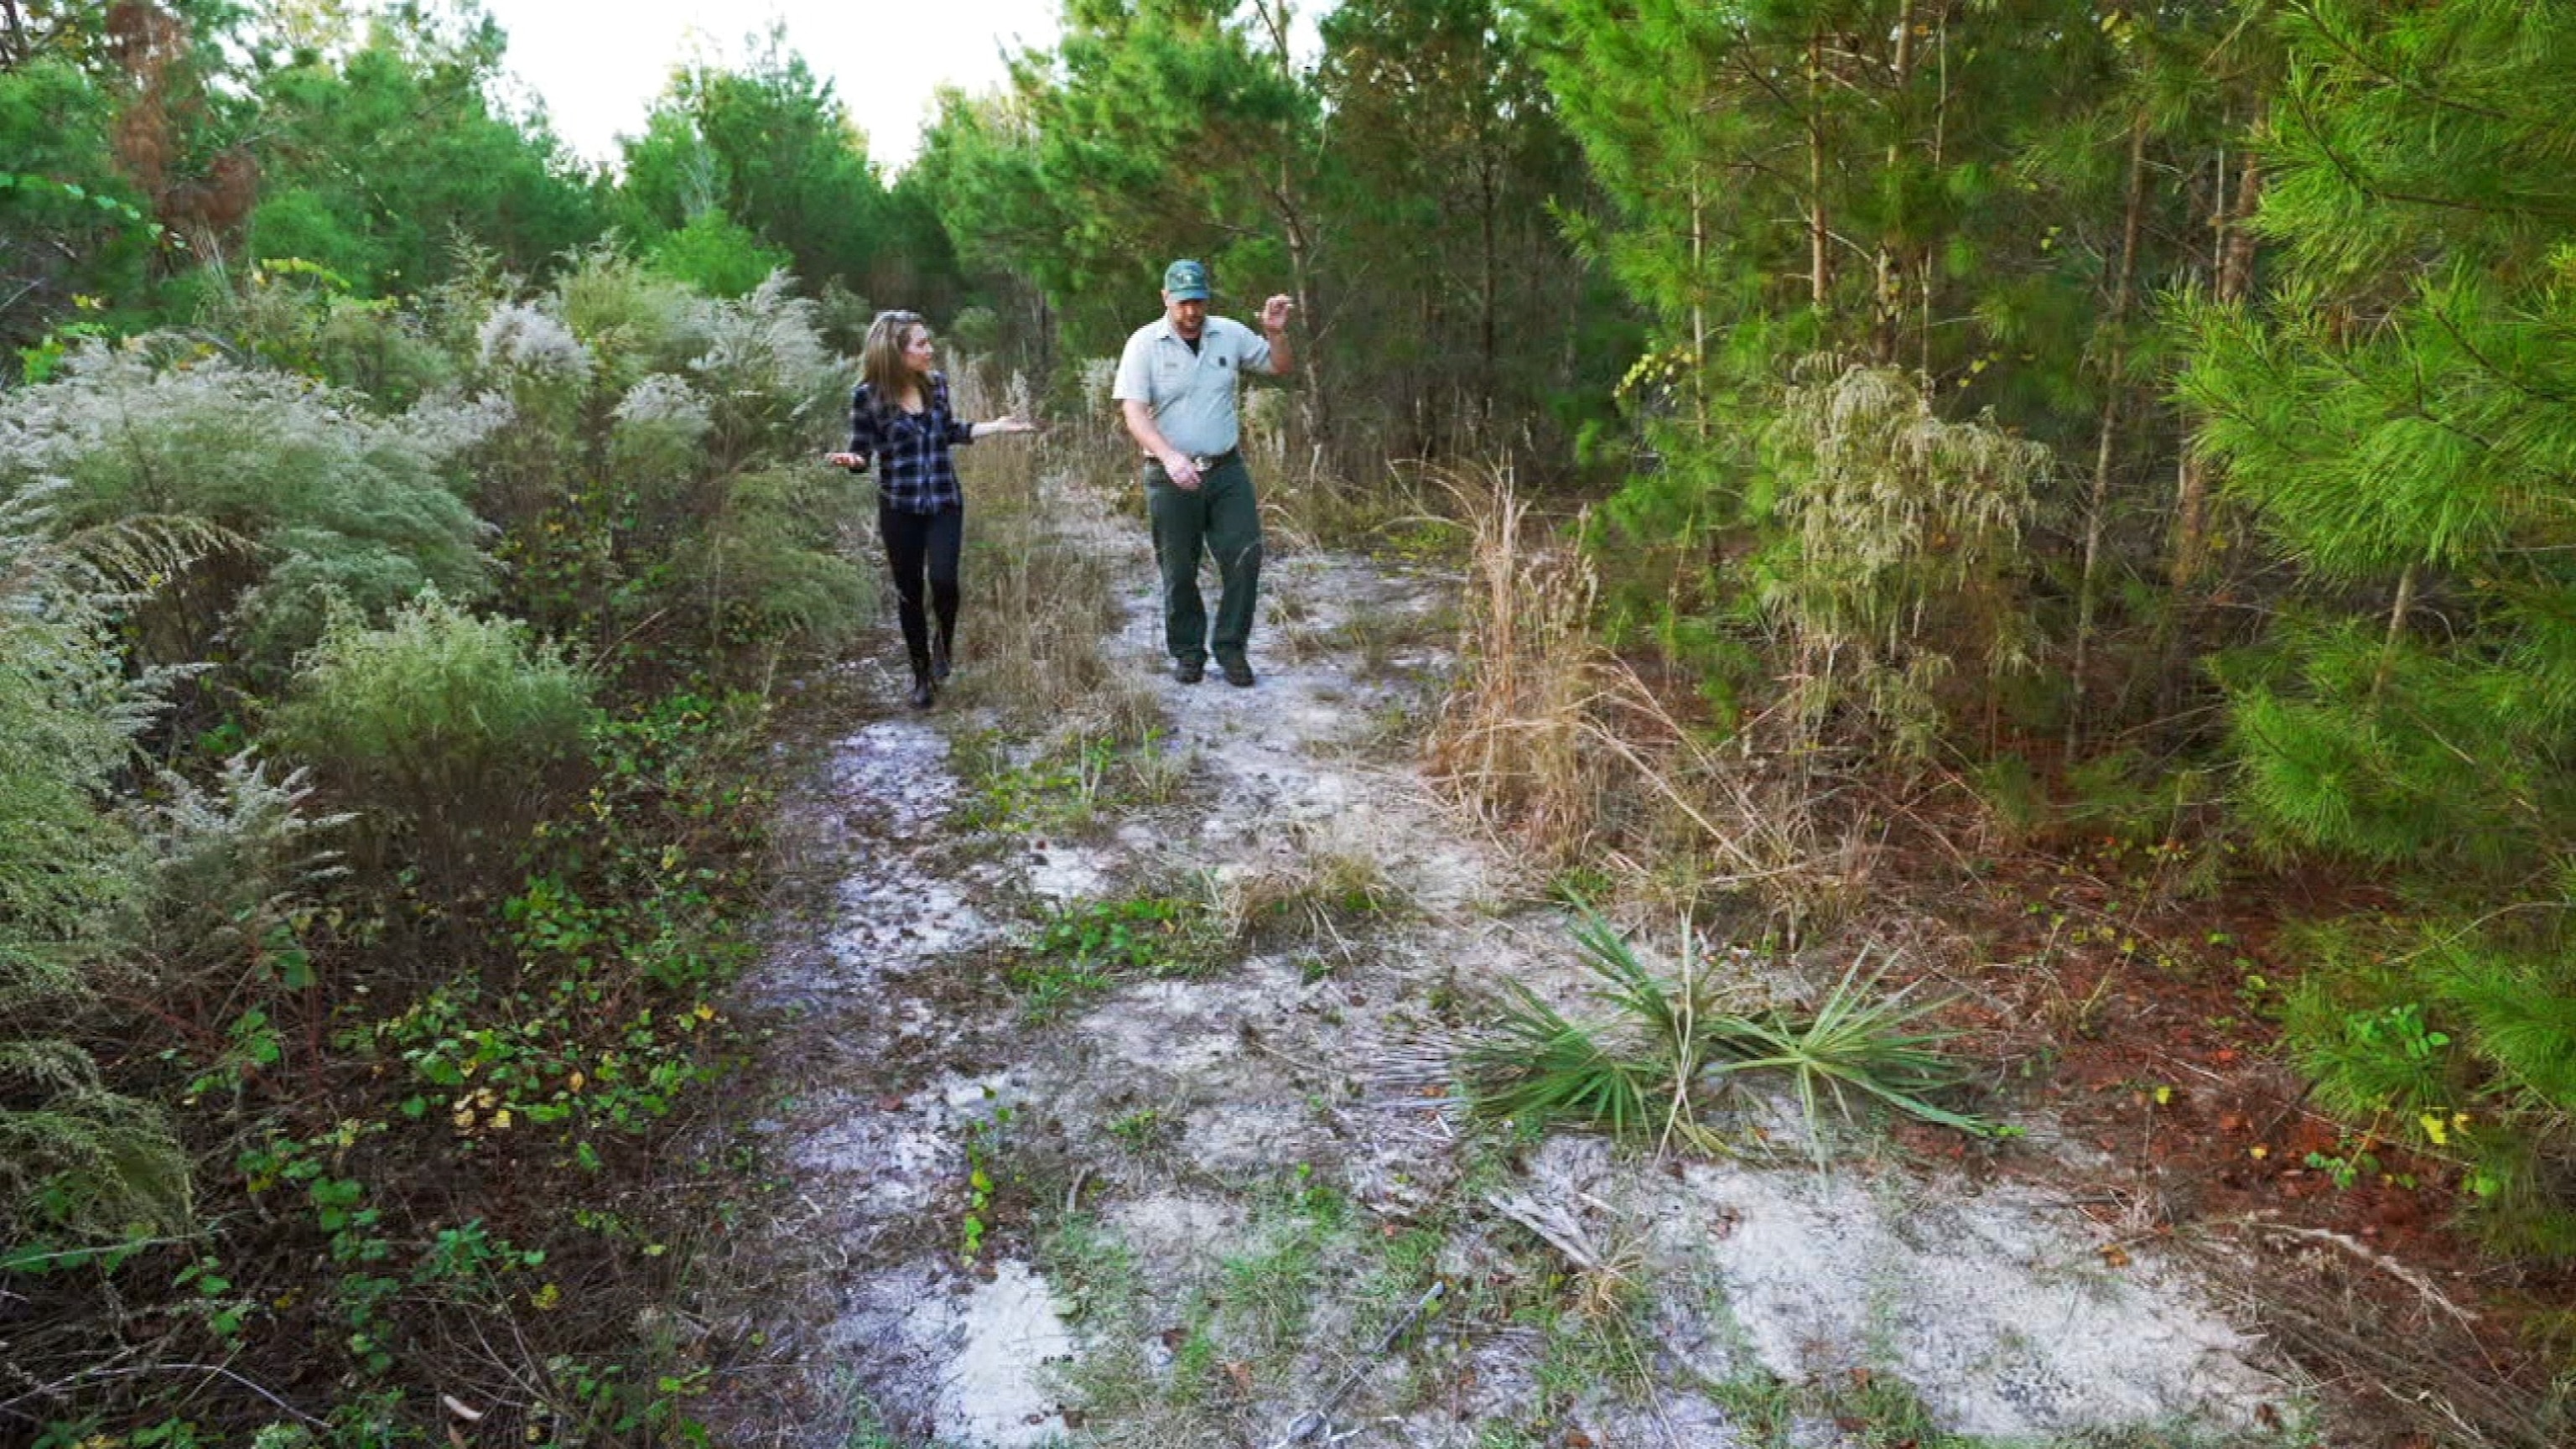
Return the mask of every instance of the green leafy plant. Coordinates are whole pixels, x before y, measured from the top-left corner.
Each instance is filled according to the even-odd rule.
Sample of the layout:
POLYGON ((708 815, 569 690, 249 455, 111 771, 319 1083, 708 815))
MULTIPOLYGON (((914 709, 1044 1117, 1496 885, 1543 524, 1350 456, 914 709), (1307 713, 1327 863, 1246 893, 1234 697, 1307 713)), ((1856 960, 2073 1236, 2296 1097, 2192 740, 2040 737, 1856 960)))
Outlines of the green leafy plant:
POLYGON ((994 1174, 1006 1134, 1015 1113, 1009 1105, 997 1105, 990 1115, 970 1122, 964 1135, 968 1174, 965 1212, 961 1216, 959 1232, 959 1256, 970 1264, 981 1254, 984 1242, 994 1223, 993 1209, 998 1188, 994 1174))
POLYGON ((1005 967, 1005 980, 1020 994, 1022 1014, 1032 1021, 1050 1020, 1114 985, 1121 977, 1187 975, 1202 969, 1214 944, 1206 927, 1205 909, 1187 900, 1156 896, 1141 896, 1052 907, 1041 921, 1032 943, 1005 967))
POLYGON ((426 594, 403 608, 382 628, 369 628, 355 615, 344 614, 301 664, 292 693, 276 713, 272 728, 280 742, 310 763, 339 798, 366 809, 383 839, 393 831, 409 831, 430 867, 449 874, 499 868, 518 837, 549 804, 548 784, 561 784, 598 717, 590 701, 591 681, 553 649, 531 642, 524 627, 509 619, 477 617, 439 595, 426 594), (506 792, 485 788, 499 779, 515 782, 506 792))

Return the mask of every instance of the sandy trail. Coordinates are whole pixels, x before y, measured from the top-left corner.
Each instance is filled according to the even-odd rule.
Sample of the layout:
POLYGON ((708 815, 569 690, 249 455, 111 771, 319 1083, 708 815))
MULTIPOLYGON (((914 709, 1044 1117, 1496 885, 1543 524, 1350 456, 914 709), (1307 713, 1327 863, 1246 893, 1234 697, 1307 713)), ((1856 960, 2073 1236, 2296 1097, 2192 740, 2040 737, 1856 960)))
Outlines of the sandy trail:
MULTIPOLYGON (((1542 888, 1436 799, 1390 737, 1435 686, 1440 583, 1310 554, 1271 563, 1254 690, 1162 682, 1164 794, 1106 791, 1077 832, 971 830, 954 751, 979 721, 963 711, 884 715, 853 728, 791 810, 837 885, 827 919, 790 924, 746 1003, 788 1012, 760 1125, 794 1184, 771 1235, 798 1270, 775 1310, 771 1361, 739 1374, 726 1411, 743 1438, 786 1443, 1474 1446, 1860 1444, 1913 1416, 1947 1433, 2050 1443, 2264 1442, 2296 1397, 2182 1273, 2137 1243, 2110 1252, 2095 1224, 2042 1192, 1909 1165, 1884 1149, 1834 1167, 1658 1157, 1577 1132, 1527 1137, 1464 1119, 1436 1086, 1439 1052, 1511 976, 1573 1004, 1580 980, 1558 913, 1532 903, 1542 888), (1142 898, 1197 900, 1210 915, 1283 899, 1290 928, 1251 932, 1210 969, 1166 978, 1139 971, 1041 1021, 1000 977, 1053 910, 1142 898), (1382 1354, 1376 1348, 1436 1281, 1446 1299, 1382 1354)), ((1104 646, 1117 669, 1154 670, 1159 623, 1140 528, 1070 490, 1053 512, 1129 581, 1126 627, 1104 646)))

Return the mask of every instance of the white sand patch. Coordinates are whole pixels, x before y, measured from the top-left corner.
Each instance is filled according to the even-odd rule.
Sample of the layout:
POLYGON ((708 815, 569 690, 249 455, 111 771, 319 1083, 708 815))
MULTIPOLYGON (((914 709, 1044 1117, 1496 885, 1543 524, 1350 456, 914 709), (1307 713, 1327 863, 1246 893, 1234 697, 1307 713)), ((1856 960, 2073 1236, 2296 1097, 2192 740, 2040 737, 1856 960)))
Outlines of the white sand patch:
POLYGON ((953 1442, 1009 1449, 1044 1443, 1067 1429, 1054 1398, 1040 1379, 1043 1366, 1070 1357, 1076 1346, 1052 1289, 1027 1265, 1016 1260, 995 1263, 992 1278, 963 1295, 925 1300, 904 1325, 918 1347, 950 1364, 940 1384, 938 1422, 940 1437, 953 1442))

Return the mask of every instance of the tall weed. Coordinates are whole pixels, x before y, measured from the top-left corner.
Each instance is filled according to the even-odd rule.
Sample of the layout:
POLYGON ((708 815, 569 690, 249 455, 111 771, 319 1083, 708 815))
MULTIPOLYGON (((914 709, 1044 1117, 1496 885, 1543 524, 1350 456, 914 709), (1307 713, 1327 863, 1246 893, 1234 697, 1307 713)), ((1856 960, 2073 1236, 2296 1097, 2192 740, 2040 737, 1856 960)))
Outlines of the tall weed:
POLYGON ((1686 861, 1690 873, 1677 892, 1685 909, 1710 891, 1746 892, 1786 919, 1793 933, 1842 908, 1869 864, 1856 821, 1837 826, 1822 805, 1832 795, 1811 752, 1784 759, 1753 749, 1758 726, 1718 737, 1679 718, 1637 670, 1602 647, 1592 631, 1596 579, 1588 560, 1531 515, 1507 474, 1497 473, 1481 486, 1450 479, 1470 533, 1470 583, 1464 603, 1459 673, 1424 745, 1434 779, 1547 870, 1613 868, 1622 888, 1664 892, 1665 861, 1686 861))
MULTIPOLYGON (((1111 565, 1070 533, 1086 527, 1127 527, 1123 519, 1103 524, 1083 516, 1127 509, 1073 480, 1113 466, 1117 500, 1132 499, 1134 446, 1119 447, 1095 417, 1053 429, 1040 447, 1009 439, 980 442, 956 454, 968 501, 964 615, 959 647, 972 669, 959 677, 978 701, 993 703, 1018 720, 1134 744, 1159 722, 1159 710, 1137 680, 1114 674, 1100 642, 1124 621, 1111 565)), ((970 360, 961 360, 949 371, 953 396, 963 417, 1027 414, 1032 401, 1025 381, 1015 376, 997 389, 970 360)))
POLYGON ((1749 563, 1760 605, 1786 628, 1783 672, 1796 719, 1817 743, 1847 733, 1834 723, 1846 715, 1862 725, 1864 739, 1900 758, 1924 758, 1951 736, 1964 710, 1995 705, 1994 678, 2033 669, 2034 632, 2016 581, 2028 570, 2021 537, 2035 515, 2037 487, 2052 461, 2045 446, 2007 434, 1991 417, 1953 424, 1934 413, 1920 383, 1902 373, 1819 356, 1802 363, 1767 439, 1784 530, 1749 563))
POLYGON ((554 650, 530 642, 523 626, 505 619, 477 618, 450 601, 425 594, 378 629, 345 614, 304 661, 271 726, 279 745, 312 766, 337 799, 363 811, 375 826, 378 845, 407 834, 424 865, 450 889, 469 887, 506 870, 519 833, 546 811, 597 718, 589 681, 554 650))

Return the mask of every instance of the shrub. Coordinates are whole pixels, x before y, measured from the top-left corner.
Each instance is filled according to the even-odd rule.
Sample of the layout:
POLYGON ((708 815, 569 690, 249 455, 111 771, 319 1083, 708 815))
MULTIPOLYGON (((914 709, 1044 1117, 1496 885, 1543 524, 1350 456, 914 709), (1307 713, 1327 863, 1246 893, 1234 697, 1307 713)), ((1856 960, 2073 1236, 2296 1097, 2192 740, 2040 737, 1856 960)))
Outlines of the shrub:
MULTIPOLYGON (((498 306, 477 343, 492 378, 513 388, 518 420, 483 456, 480 497, 507 534, 500 553, 511 571, 515 605, 561 632, 636 656, 680 644, 682 654, 729 661, 746 638, 793 648, 831 649, 848 637, 872 606, 868 575, 839 553, 850 489, 842 476, 818 468, 811 455, 837 432, 847 375, 816 332, 818 310, 773 276, 739 302, 706 300, 604 247, 583 258, 548 299, 498 306)), ((764 648, 740 657, 752 671, 774 664, 778 651, 764 648)))
POLYGON ((383 831, 411 831, 423 866, 467 888, 505 857, 518 832, 541 813, 596 720, 588 679, 550 648, 534 645, 515 621, 476 618, 445 598, 425 593, 378 629, 344 614, 305 658, 272 730, 287 749, 309 762, 342 799, 367 812, 383 831))
POLYGON ((550 299, 554 312, 593 353, 607 381, 624 387, 653 372, 679 372, 702 340, 703 302, 683 283, 651 271, 610 244, 589 250, 558 282, 550 299))
POLYGON ((470 596, 483 582, 478 523, 445 477, 449 465, 500 422, 496 404, 444 398, 393 418, 376 417, 359 400, 293 375, 216 360, 171 338, 125 348, 88 347, 71 359, 60 380, 0 398, 0 497, 55 479, 48 508, 60 533, 152 516, 201 520, 250 545, 193 572, 148 607, 141 628, 149 655, 165 661, 228 657, 258 672, 283 673, 294 651, 317 638, 333 600, 375 614, 428 587, 470 596))
POLYGON ((754 456, 810 456, 816 436, 830 433, 843 417, 851 372, 825 345, 817 327, 819 313, 815 303, 792 295, 793 280, 780 272, 738 302, 711 304, 706 313, 706 344, 688 365, 703 392, 714 401, 713 465, 723 470, 754 456))
POLYGON ((256 267, 239 288, 216 288, 198 311, 199 324, 269 365, 365 395, 379 411, 412 406, 454 380, 455 367, 425 334, 420 318, 388 300, 352 297, 345 280, 310 262, 279 259, 256 267))
POLYGON ((138 889, 144 862, 133 831, 106 806, 106 786, 129 759, 131 739, 151 718, 163 676, 128 677, 111 643, 113 613, 131 598, 124 576, 174 568, 187 558, 189 538, 140 524, 88 537, 75 549, 47 540, 48 522, 31 500, 0 501, 0 1241, 20 1242, 31 1226, 99 1239, 139 1226, 173 1229, 187 1218, 187 1164, 163 1120, 149 1107, 104 1089, 89 1055, 70 1036, 89 997, 88 973, 116 950, 112 928, 117 905, 138 889))
POLYGON ((746 641, 774 651, 796 648, 829 653, 846 643, 869 621, 874 605, 873 575, 836 549, 838 521, 854 512, 851 489, 827 469, 789 467, 750 473, 735 479, 685 572, 701 593, 714 642, 746 641))

